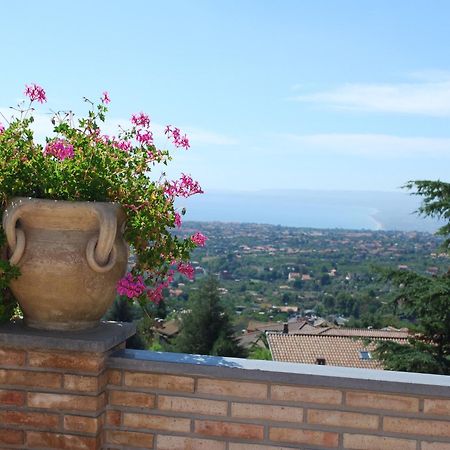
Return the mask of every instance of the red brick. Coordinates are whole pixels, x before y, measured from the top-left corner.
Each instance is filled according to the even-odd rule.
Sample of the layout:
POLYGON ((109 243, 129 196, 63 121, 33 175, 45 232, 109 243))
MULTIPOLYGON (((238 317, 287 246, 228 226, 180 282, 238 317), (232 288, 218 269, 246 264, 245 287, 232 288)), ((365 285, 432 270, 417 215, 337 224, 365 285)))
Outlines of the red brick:
POLYGON ((0 367, 7 366, 22 366, 25 364, 26 356, 26 352, 22 350, 18 350, 6 348, 0 348, 0 367))
POLYGON ((260 425, 227 422, 207 420, 195 420, 195 432, 204 435, 221 437, 246 439, 253 440, 262 440, 264 436, 264 426, 260 425))
POLYGON ((202 393, 230 397, 238 397, 258 399, 267 399, 267 385, 262 383, 255 383, 235 381, 201 378, 198 380, 197 391, 198 393, 202 393))
POLYGON ((155 404, 155 395, 151 394, 138 392, 120 391, 110 391, 109 396, 109 404, 114 405, 145 408, 153 408, 155 404))
POLYGON ((272 441, 299 444, 307 444, 319 446, 321 448, 334 448, 338 446, 338 433, 317 431, 313 430, 285 428, 271 427, 269 431, 269 439, 272 441))
POLYGON ((422 442, 421 445, 421 450, 450 450, 450 443, 432 442, 422 442))
POLYGON ((178 436, 170 436, 158 435, 156 448, 159 450, 225 450, 226 446, 226 443, 222 441, 211 440, 207 439, 200 439, 178 436))
POLYGON ((62 375, 55 373, 38 372, 21 370, 0 370, 0 384, 8 385, 51 388, 56 389, 60 388, 62 383, 62 375))
POLYGON ((264 404, 242 403, 232 403, 232 410, 231 414, 233 417, 259 419, 269 421, 293 422, 298 423, 303 422, 303 409, 294 407, 270 405, 264 404))
POLYGON ((104 357, 102 354, 75 352, 70 353, 64 352, 52 352, 48 351, 44 352, 34 351, 30 351, 28 357, 28 363, 30 367, 49 368, 72 370, 79 372, 93 372, 98 373, 104 366, 104 357))
POLYGON ((135 447, 148 449, 153 448, 153 444, 154 436, 150 434, 138 432, 125 431, 111 430, 107 430, 106 433, 106 440, 108 444, 115 444, 135 447))
POLYGON ((265 445, 255 444, 249 444, 229 443, 229 450, 293 450, 292 447, 287 448, 285 447, 265 445))
POLYGON ((138 428, 145 428, 155 430, 163 430, 181 432, 190 432, 190 419, 184 418, 172 417, 148 414, 128 413, 124 412, 123 415, 123 424, 125 427, 138 428))
POLYGON ((307 413, 307 422, 312 424, 323 425, 338 427, 344 427, 377 430, 379 425, 379 417, 375 415, 348 412, 324 410, 316 410, 310 409, 307 413))
POLYGON ((220 401, 186 397, 180 397, 159 395, 158 398, 158 409, 166 411, 173 411, 189 413, 195 413, 204 415, 221 416, 226 416, 227 414, 228 403, 225 401, 220 401))
POLYGON ((416 450, 417 446, 415 441, 381 436, 377 436, 354 434, 349 434, 345 433, 344 435, 343 448, 351 450, 416 450))
POLYGON ((103 422, 103 416, 95 417, 97 418, 90 417, 70 415, 65 415, 63 421, 64 425, 64 429, 69 431, 73 431, 85 433, 97 434, 101 429, 103 422))
POLYGON ((384 417, 383 422, 383 429, 386 431, 416 435, 427 435, 445 437, 450 437, 450 421, 425 420, 394 417, 384 417))
POLYGON ((106 413, 106 423, 107 425, 116 426, 120 426, 121 422, 121 413, 120 411, 112 410, 108 410, 106 413))
POLYGON ((64 375, 63 384, 63 388, 67 390, 73 391, 88 392, 98 392, 100 389, 100 377, 96 376, 84 376, 78 375, 68 374, 64 375))
POLYGON ((25 398, 25 394, 22 392, 18 391, 0 390, 0 405, 6 405, 21 406, 24 404, 25 398))
POLYGON ((107 382, 108 384, 117 385, 121 385, 122 383, 122 371, 118 370, 110 369, 107 372, 107 382))
POLYGON ((44 432, 40 431, 28 431, 26 434, 28 448, 35 448, 44 447, 61 450, 96 450, 99 448, 100 440, 94 437, 87 437, 65 434, 44 432))
POLYGON ((407 396, 394 395, 373 393, 374 392, 366 392, 362 391, 358 392, 347 392, 346 397, 346 404, 353 407, 394 411, 407 412, 419 412, 419 402, 418 398, 407 396))
POLYGON ((34 412, 16 411, 10 411, 0 411, 0 423, 7 425, 23 426, 30 427, 35 427, 55 429, 59 427, 59 416, 56 414, 47 414, 34 412))
POLYGON ((0 444, 17 445, 25 444, 24 443, 24 431, 18 430, 6 429, 2 428, 1 430, 0 428, 0 444))
POLYGON ((28 392, 28 406, 36 408, 40 408, 73 411, 96 411, 102 407, 104 403, 104 395, 96 396, 87 396, 50 393, 38 393, 28 392))
POLYGON ((125 372, 124 377, 124 382, 125 386, 148 388, 156 389, 160 390, 194 392, 194 379, 189 377, 168 375, 164 374, 153 374, 133 372, 125 372))
POLYGON ((427 414, 446 415, 450 415, 450 400, 442 399, 424 399, 424 412, 427 414))
POLYGON ((333 389, 328 389, 309 387, 302 387, 283 385, 273 385, 271 389, 271 397, 273 400, 297 402, 313 403, 334 405, 341 404, 342 400, 342 394, 340 391, 333 389))

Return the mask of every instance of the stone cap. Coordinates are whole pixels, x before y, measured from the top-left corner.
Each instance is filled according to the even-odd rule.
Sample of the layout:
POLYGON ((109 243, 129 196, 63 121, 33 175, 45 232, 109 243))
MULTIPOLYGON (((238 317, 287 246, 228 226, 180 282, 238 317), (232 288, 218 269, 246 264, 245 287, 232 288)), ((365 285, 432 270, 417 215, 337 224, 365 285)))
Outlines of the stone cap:
POLYGON ((85 330, 73 331, 49 331, 30 328, 24 325, 22 321, 16 321, 0 325, 0 346, 30 349, 34 348, 60 350, 90 352, 105 352, 122 343, 137 332, 135 323, 119 322, 112 322, 102 321, 97 327, 85 330))
POLYGON ((107 363, 108 367, 133 371, 143 371, 168 374, 213 377, 235 380, 258 381, 276 383, 299 384, 307 386, 375 390, 382 392, 406 394, 427 395, 436 395, 450 398, 450 376, 416 373, 398 372, 392 371, 316 365, 259 360, 251 360, 227 357, 145 351, 143 350, 123 349, 115 352, 109 357, 107 363))

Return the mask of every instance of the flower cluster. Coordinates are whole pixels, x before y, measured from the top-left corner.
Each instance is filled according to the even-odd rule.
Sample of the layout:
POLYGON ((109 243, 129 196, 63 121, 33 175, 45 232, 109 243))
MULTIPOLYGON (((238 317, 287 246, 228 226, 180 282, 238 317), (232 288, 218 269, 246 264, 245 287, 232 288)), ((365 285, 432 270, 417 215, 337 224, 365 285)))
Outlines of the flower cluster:
POLYGON ((146 289, 146 285, 144 283, 143 277, 141 276, 134 277, 131 273, 127 273, 125 277, 120 280, 117 285, 117 291, 119 295, 125 296, 131 299, 141 296, 146 289))
MULTIPOLYGON (((166 180, 163 169, 171 159, 169 151, 155 147, 149 114, 141 112, 132 115, 128 126, 120 127, 115 137, 102 134, 100 122, 104 122, 111 98, 107 91, 103 92, 97 105, 86 99, 91 106, 88 116, 76 120, 72 112, 57 112, 52 119, 54 134, 46 138, 46 146, 34 142, 32 126, 35 103, 43 103, 47 101, 46 93, 42 87, 34 83, 25 87, 25 95, 31 100, 28 109, 15 108, 20 114, 19 118, 12 117, 5 127, 0 122, 0 161, 4 162, 0 179, 0 215, 11 197, 19 196, 58 200, 113 202, 122 205, 127 221, 125 237, 135 256, 135 264, 127 275, 117 283, 117 293, 129 299, 136 299, 143 305, 144 299, 156 303, 161 300, 164 288, 168 287, 176 271, 192 280, 195 270, 188 262, 191 251, 197 247, 205 245, 206 237, 199 232, 180 240, 173 232, 174 227, 181 228, 181 216, 174 208, 175 197, 186 197, 203 192, 198 182, 185 173, 177 180, 166 180), (154 176, 153 171, 162 170, 154 176)), ((179 128, 169 125, 164 132, 176 147, 189 148, 189 141, 179 128)))
POLYGON ((48 142, 44 150, 44 155, 51 155, 55 157, 60 160, 63 160, 67 158, 74 158, 74 146, 61 139, 56 139, 56 140, 48 142))
POLYGON ((207 239, 202 233, 198 232, 195 233, 195 234, 191 236, 191 239, 193 243, 197 246, 201 246, 202 248, 205 244, 207 239))
POLYGON ((196 194, 204 193, 200 186, 198 182, 193 180, 189 175, 182 174, 181 178, 172 182, 168 182, 165 189, 166 194, 171 198, 176 197, 184 197, 186 198, 196 194))
POLYGON ((29 86, 27 84, 24 93, 29 98, 31 102, 36 101, 40 102, 38 103, 43 103, 47 101, 46 96, 46 94, 43 88, 34 83, 29 86))
POLYGON ((186 135, 186 134, 182 136, 179 128, 173 127, 171 125, 167 125, 165 131, 165 133, 168 139, 172 139, 174 144, 176 148, 182 147, 186 149, 190 148, 189 140, 188 139, 186 135))
POLYGON ((188 263, 180 262, 177 267, 178 272, 184 275, 188 278, 192 280, 193 279, 195 274, 195 270, 193 266, 192 265, 188 263))
POLYGON ((149 127, 150 123, 150 119, 148 115, 142 112, 141 112, 137 114, 133 114, 131 118, 131 123, 136 126, 139 127, 145 127, 143 128, 149 127))
POLYGON ((147 290, 147 299, 153 303, 158 304, 163 298, 163 289, 167 288, 169 286, 173 279, 173 271, 170 271, 167 277, 163 282, 157 283, 155 287, 147 290))

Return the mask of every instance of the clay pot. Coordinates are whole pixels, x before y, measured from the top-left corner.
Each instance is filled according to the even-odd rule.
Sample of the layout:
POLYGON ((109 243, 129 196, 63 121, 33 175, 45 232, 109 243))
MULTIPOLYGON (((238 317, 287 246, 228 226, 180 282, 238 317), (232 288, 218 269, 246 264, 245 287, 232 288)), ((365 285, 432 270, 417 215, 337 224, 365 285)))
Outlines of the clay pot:
POLYGON ((123 238, 125 215, 119 205, 111 203, 58 201, 15 197, 11 200, 3 216, 3 225, 9 249, 9 261, 20 268, 21 275, 9 285, 23 312, 25 324, 34 328, 60 330, 72 330, 92 328, 96 326, 115 298, 117 281, 126 273, 128 254, 128 247, 123 238))

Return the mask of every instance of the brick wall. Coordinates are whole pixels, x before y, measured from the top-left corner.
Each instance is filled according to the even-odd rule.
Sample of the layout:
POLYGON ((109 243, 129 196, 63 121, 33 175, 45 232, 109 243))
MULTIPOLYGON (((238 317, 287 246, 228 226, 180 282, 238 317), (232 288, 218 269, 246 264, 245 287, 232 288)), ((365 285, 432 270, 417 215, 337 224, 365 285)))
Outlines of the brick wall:
POLYGON ((31 331, 17 324, 0 327, 0 449, 43 449, 96 450, 102 448, 103 430, 107 397, 107 376, 106 361, 110 353, 121 346, 122 341, 135 331, 133 326, 115 326, 118 324, 107 324, 96 331, 65 333, 31 331))
POLYGON ((184 362, 180 363, 173 357, 151 355, 147 352, 125 351, 109 359, 110 375, 108 411, 106 423, 106 448, 115 449, 129 448, 235 450, 342 449, 450 450, 450 380, 446 377, 392 373, 359 369, 348 369, 267 362, 254 362, 224 358, 180 357, 184 362))
POLYGON ((270 362, 121 350, 116 346, 132 332, 110 327, 106 337, 100 332, 90 337, 32 332, 10 328, 5 331, 0 330, 0 449, 63 449, 67 450, 130 449, 280 450, 295 449, 343 449, 450 450, 450 377, 270 362))

